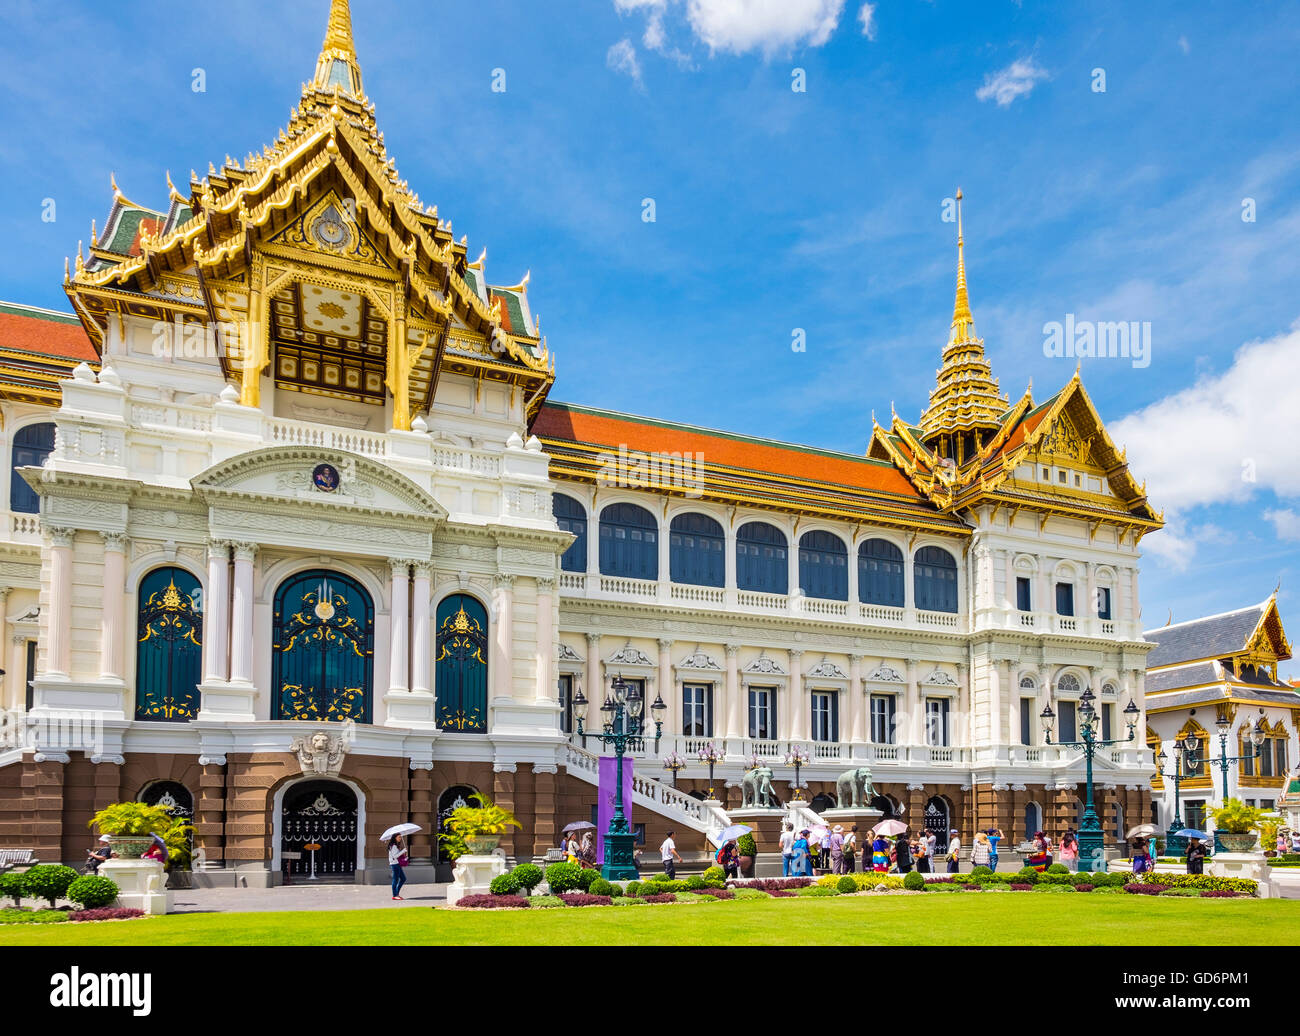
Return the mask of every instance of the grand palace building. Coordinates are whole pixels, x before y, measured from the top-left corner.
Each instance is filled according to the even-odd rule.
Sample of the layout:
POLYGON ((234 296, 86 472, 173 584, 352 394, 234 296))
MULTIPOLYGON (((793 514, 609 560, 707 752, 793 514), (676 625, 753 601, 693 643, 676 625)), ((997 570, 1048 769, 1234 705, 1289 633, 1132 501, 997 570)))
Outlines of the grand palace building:
POLYGON ((1138 543, 1162 525, 1077 376, 1046 399, 1002 395, 971 317, 959 221, 955 307, 929 404, 914 423, 894 414, 859 456, 552 401, 556 367, 531 311, 528 282, 495 287, 463 238, 398 175, 364 90, 346 0, 333 0, 317 70, 271 145, 195 177, 156 208, 130 202, 115 185, 107 217, 66 271, 72 315, 0 305, 0 433, 13 473, 0 492, 0 590, 6 718, 0 749, 0 846, 33 848, 43 861, 82 862, 92 811, 123 798, 165 803, 194 816, 197 869, 209 883, 267 884, 309 866, 300 849, 311 838, 321 874, 364 881, 386 862, 378 832, 407 819, 421 825, 412 853, 431 878, 440 816, 478 790, 519 815, 502 846, 517 860, 542 856, 570 821, 595 819, 599 746, 577 735, 578 717, 597 730, 611 679, 620 675, 643 694, 647 736, 634 766, 632 820, 650 856, 669 827, 685 849, 698 849, 740 803, 739 779, 754 759, 772 766, 779 799, 791 796, 793 746, 809 756, 800 773, 814 812, 833 806, 837 775, 869 767, 877 810, 918 827, 1001 828, 1013 845, 1040 827, 1058 834, 1081 818, 1085 768, 1079 751, 1046 742, 1038 716, 1051 703, 1057 741, 1076 737, 1079 697, 1094 692, 1102 737, 1122 739, 1130 701, 1138 709, 1136 737, 1097 754, 1097 801, 1108 838, 1152 817, 1153 742, 1148 737, 1138 543), (709 801, 710 772, 698 755, 710 743, 719 756, 709 801))

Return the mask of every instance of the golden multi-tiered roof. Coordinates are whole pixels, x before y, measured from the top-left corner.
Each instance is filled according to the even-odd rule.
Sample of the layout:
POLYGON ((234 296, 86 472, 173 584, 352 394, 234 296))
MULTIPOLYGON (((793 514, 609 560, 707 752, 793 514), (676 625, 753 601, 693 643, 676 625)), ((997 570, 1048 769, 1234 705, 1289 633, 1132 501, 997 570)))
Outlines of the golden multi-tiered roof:
POLYGON ((332 0, 326 36, 313 77, 271 147, 192 177, 188 198, 168 183, 172 203, 164 213, 130 203, 117 188, 102 240, 93 231, 90 259, 79 254, 64 286, 97 351, 111 320, 132 317, 209 328, 225 377, 239 381, 241 403, 257 407, 262 377, 269 374, 278 388, 381 405, 393 399, 392 427, 408 429, 413 416, 431 405, 440 374, 449 371, 520 386, 534 415, 553 383, 553 368, 527 301, 527 282, 508 289, 487 285, 480 262, 468 263, 465 238, 454 240, 451 228, 400 179, 363 89, 347 0, 332 0))
POLYGON ((924 439, 933 445, 943 438, 967 432, 988 433, 999 427, 1001 415, 1007 410, 1008 400, 1000 392, 983 349, 983 341, 976 334, 967 291, 961 206, 962 191, 956 193, 958 228, 958 266, 955 302, 948 343, 944 349, 936 386, 930 395, 930 405, 921 416, 920 425, 924 439))

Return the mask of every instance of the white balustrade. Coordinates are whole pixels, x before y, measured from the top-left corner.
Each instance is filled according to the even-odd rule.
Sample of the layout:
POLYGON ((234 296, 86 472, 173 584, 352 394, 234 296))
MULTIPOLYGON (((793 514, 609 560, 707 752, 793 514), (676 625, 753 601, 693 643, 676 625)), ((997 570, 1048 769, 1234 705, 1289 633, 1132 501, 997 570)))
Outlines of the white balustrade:
POLYGON ((742 590, 737 592, 737 604, 742 608, 747 608, 763 612, 785 612, 788 607, 788 599, 786 595, 778 595, 742 590))
POLYGON ((1035 628, 1036 622, 1036 617, 1034 613, 1028 612, 1020 612, 1020 623, 1022 627, 1030 629, 1035 628))
POLYGON ((374 458, 382 458, 386 452, 386 437, 382 434, 318 425, 278 418, 266 417, 263 423, 263 433, 266 440, 278 445, 296 445, 335 449, 374 458))
POLYGON ((565 572, 561 572, 559 578, 559 584, 561 591, 585 591, 587 579, 585 573, 565 572))
POLYGON ((815 760, 837 760, 846 755, 845 746, 838 742, 814 742, 812 744, 812 755, 815 760))
POLYGON ((781 751, 780 742, 767 740, 746 740, 743 744, 743 753, 747 759, 752 754, 764 759, 775 759, 781 757, 785 754, 781 751))
POLYGON ((918 610, 916 614, 918 623, 923 626, 952 629, 957 629, 959 625, 959 614, 953 613, 918 610))
POLYGON ((1104 636, 1113 636, 1116 632, 1116 623, 1111 620, 1100 620, 1100 633, 1104 636))
POLYGON ((1055 616, 1057 632, 1066 633, 1072 633, 1077 632, 1078 626, 1077 619, 1073 617, 1063 616, 1055 616))
POLYGON ((697 604, 704 603, 722 605, 725 599, 725 590, 720 588, 672 583, 670 587, 670 599, 676 603, 697 604))
POLYGON ((957 751, 954 747, 941 746, 931 746, 929 750, 930 762, 937 764, 953 764, 956 760, 957 751))
POLYGON ((837 601, 817 598, 803 597, 802 602, 803 613, 807 615, 842 618, 847 616, 848 604, 844 601, 837 601))
POLYGON ((904 618, 904 609, 876 604, 860 604, 860 615, 864 621, 875 622, 892 625, 900 625, 904 618))
POLYGON ((653 581, 642 580, 602 575, 599 580, 601 593, 619 597, 650 601, 657 599, 658 584, 653 581))

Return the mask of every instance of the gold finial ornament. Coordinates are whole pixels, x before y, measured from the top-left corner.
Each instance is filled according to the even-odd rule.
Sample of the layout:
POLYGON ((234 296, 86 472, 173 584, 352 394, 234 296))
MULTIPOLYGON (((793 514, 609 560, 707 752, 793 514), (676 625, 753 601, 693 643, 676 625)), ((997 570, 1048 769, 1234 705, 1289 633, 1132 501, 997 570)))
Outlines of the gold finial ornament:
POLYGON ((313 83, 315 88, 328 92, 337 91, 358 100, 364 97, 361 72, 354 45, 349 0, 332 0, 326 34, 313 83))

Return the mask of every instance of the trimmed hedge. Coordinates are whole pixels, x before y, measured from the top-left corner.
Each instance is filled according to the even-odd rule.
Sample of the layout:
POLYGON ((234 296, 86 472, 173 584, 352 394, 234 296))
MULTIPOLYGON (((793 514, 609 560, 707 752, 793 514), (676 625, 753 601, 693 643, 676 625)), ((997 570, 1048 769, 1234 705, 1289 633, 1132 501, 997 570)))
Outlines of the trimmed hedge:
POLYGON ((643 902, 651 904, 660 904, 675 903, 677 899, 676 895, 669 893, 657 894, 642 897, 643 902))
POLYGON ((575 907, 598 906, 608 906, 612 904, 612 897, 578 892, 572 892, 559 896, 566 906, 575 907))
POLYGON ((633 880, 628 882, 625 888, 625 895, 629 897, 637 897, 643 883, 639 880, 633 880))
POLYGON ((68 887, 66 895, 69 900, 80 905, 87 910, 106 907, 117 898, 119 891, 118 885, 109 878, 95 875, 86 875, 78 878, 68 887))
POLYGON ((7 897, 11 899, 16 907, 21 905, 22 898, 27 895, 25 875, 11 871, 0 875, 0 897, 7 897))
POLYGON ((903 888, 912 891, 924 891, 927 884, 922 874, 913 870, 907 874, 903 879, 903 888))
POLYGON ((1248 879, 1218 877, 1210 875, 1152 873, 1147 875, 1147 883, 1168 887, 1234 891, 1253 896, 1258 895, 1258 882, 1248 879))
POLYGON ((734 894, 734 898, 738 900, 750 900, 767 899, 772 898, 772 894, 763 890, 750 888, 740 888, 731 890, 734 894))
POLYGON ((790 890, 804 888, 812 885, 812 879, 806 876, 792 877, 742 880, 732 879, 727 882, 727 887, 734 888, 757 888, 769 892, 779 890, 790 890))
POLYGON ((609 881, 599 877, 589 883, 586 890, 589 894, 608 897, 612 898, 613 886, 609 881))
POLYGON ((724 889, 702 888, 698 894, 709 896, 719 900, 729 900, 736 898, 736 891, 729 889, 724 889))
POLYGON ((67 916, 68 920, 74 922, 85 922, 132 919, 147 916, 143 910, 131 908, 104 908, 102 909, 89 909, 69 912, 67 916))
POLYGON ((579 887, 579 881, 582 870, 577 864, 566 862, 551 863, 545 870, 545 877, 552 894, 557 895, 570 891, 579 887))
POLYGON ((798 889, 796 894, 800 896, 817 897, 827 897, 840 894, 836 888, 822 885, 814 885, 798 889))
POLYGON ((80 876, 72 867, 54 864, 32 866, 24 875, 26 894, 32 898, 45 898, 53 909, 56 904, 56 900, 65 896, 69 888, 80 876))
POLYGON ((600 870, 593 868, 584 868, 579 871, 577 887, 585 892, 589 892, 592 884, 598 880, 602 880, 600 870))
POLYGON ((496 875, 491 881, 489 887, 491 894, 499 896, 513 896, 521 890, 519 879, 511 872, 496 875))
POLYGON ((1165 890, 1159 885, 1155 884, 1133 883, 1129 883, 1123 886, 1123 891, 1130 894, 1149 895, 1159 895, 1165 890))
POLYGON ((549 895, 538 896, 530 897, 528 901, 531 908, 539 908, 541 909, 565 907, 563 900, 559 896, 549 895))
POLYGON ((69 916, 68 911, 58 910, 42 910, 0 909, 0 925, 17 924, 38 924, 59 923, 67 920, 69 916))
POLYGON ((523 863, 515 867, 511 872, 519 883, 519 887, 530 892, 542 882, 544 876, 541 867, 531 863, 523 863))
POLYGON ((705 869, 702 875, 703 880, 707 883, 711 883, 715 881, 721 882, 725 882, 726 878, 724 869, 716 864, 705 869))

